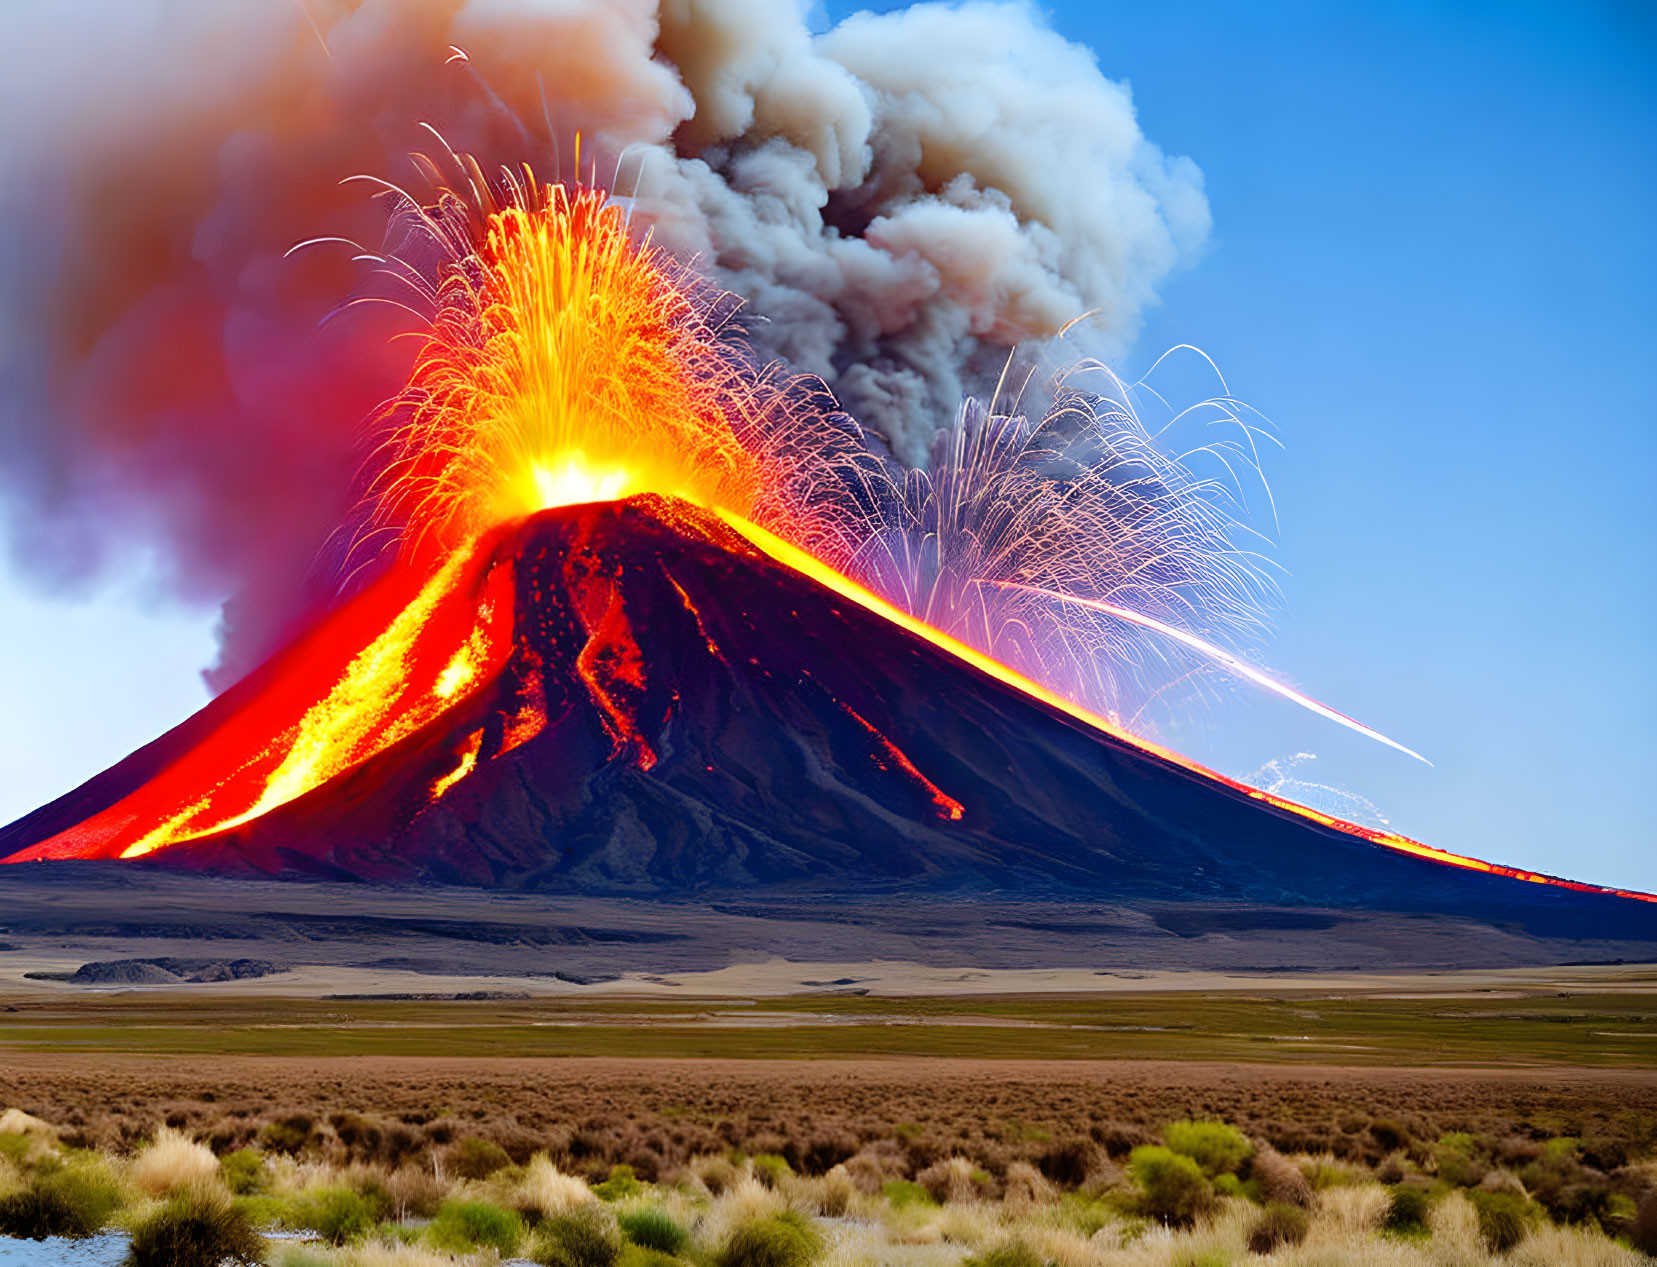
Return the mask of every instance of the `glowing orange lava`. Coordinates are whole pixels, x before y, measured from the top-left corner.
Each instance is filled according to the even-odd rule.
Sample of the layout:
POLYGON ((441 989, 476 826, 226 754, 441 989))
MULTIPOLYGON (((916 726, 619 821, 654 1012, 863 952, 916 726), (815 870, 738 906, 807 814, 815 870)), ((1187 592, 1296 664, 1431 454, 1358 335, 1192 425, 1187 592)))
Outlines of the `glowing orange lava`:
POLYGON ((133 858, 249 822, 347 772, 437 719, 490 678, 512 652, 512 567, 495 564, 480 543, 458 551, 433 574, 399 566, 351 601, 248 681, 253 690, 178 760, 106 810, 16 856, 13 861, 59 858, 133 858))
POLYGON ((738 373, 724 334, 711 324, 694 281, 659 250, 632 241, 623 213, 602 191, 536 184, 531 177, 509 204, 488 214, 476 255, 449 269, 439 288, 437 312, 404 392, 385 410, 390 425, 371 496, 377 522, 397 525, 410 551, 428 543, 450 550, 490 528, 547 507, 605 501, 649 491, 748 514, 762 479, 761 465, 738 439, 731 422, 753 408, 757 382, 738 373))
POLYGON ((927 791, 937 809, 939 817, 955 820, 962 819, 964 812, 964 806, 944 792, 921 772, 904 752, 881 731, 849 706, 842 704, 842 708, 867 731, 880 747, 887 759, 927 791))

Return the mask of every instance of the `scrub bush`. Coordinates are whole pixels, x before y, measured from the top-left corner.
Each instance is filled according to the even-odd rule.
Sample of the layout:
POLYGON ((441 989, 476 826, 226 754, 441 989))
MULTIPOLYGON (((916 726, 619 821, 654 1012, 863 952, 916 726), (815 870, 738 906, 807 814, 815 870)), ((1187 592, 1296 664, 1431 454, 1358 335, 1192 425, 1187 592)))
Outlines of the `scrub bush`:
POLYGON ((596 1203, 586 1203, 546 1220, 537 1231, 530 1258, 546 1267, 614 1267, 622 1253, 622 1241, 615 1218, 607 1208, 596 1203))
POLYGON ((220 1267, 227 1261, 241 1267, 255 1267, 263 1261, 265 1244, 244 1215, 223 1193, 203 1188, 187 1188, 177 1191, 161 1208, 142 1220, 134 1227, 125 1267, 220 1267))
POLYGON ((666 1211, 658 1207, 648 1207, 620 1214, 618 1221, 621 1231, 630 1242, 641 1247, 676 1256, 682 1253, 689 1243, 689 1233, 666 1211))
POLYGON ((810 1267, 821 1255, 824 1249, 821 1234, 804 1218, 791 1210, 768 1218, 753 1220, 738 1226, 731 1235, 719 1259, 720 1267, 810 1267))
POLYGON ((475 1137, 467 1137, 451 1147, 445 1160, 448 1169, 460 1179, 481 1180, 511 1165, 511 1157, 496 1143, 475 1137))
POLYGON ((451 1201, 444 1203, 425 1231, 426 1240, 435 1248, 463 1254, 482 1248, 493 1248, 504 1258, 515 1253, 525 1236, 524 1222, 515 1214, 486 1201, 451 1201))
POLYGON ((1284 1246, 1297 1245, 1305 1240, 1309 1230, 1308 1215, 1298 1207, 1281 1203, 1271 1203, 1264 1208, 1249 1231, 1247 1242, 1250 1253, 1269 1254, 1284 1246))
POLYGON ((1492 1253, 1505 1254, 1518 1246, 1529 1232, 1530 1208, 1523 1198, 1511 1193, 1475 1191, 1469 1195, 1477 1212, 1480 1238, 1492 1253))
POLYGON ((36 1177, 31 1184, 0 1199, 0 1235, 17 1238, 42 1240, 49 1236, 84 1237, 94 1235, 106 1226, 120 1205, 120 1192, 114 1180, 100 1163, 92 1163, 59 1168, 36 1177))
POLYGON ((1387 1209, 1382 1218, 1383 1230, 1404 1236, 1424 1236, 1429 1234, 1429 1218, 1431 1203, 1426 1190, 1407 1184, 1397 1184, 1390 1189, 1387 1209))
POLYGON ((1212 1121, 1180 1121, 1167 1124, 1162 1132, 1168 1148, 1195 1161, 1206 1176, 1211 1177, 1221 1173, 1235 1173, 1252 1156, 1253 1148, 1241 1131, 1225 1123, 1212 1121))
POLYGON ((1197 1161, 1159 1145, 1142 1145, 1129 1155, 1129 1172, 1142 1191, 1139 1203, 1140 1214, 1173 1227, 1188 1226, 1213 1209, 1217 1200, 1197 1161))

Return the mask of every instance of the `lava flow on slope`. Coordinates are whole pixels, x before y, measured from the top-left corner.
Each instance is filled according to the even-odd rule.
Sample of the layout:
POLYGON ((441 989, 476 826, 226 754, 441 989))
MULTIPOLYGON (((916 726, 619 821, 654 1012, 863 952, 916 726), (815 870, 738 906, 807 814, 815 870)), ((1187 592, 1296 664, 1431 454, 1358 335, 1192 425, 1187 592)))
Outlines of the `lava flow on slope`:
POLYGON ((1657 938, 1657 905, 1457 858, 1316 818, 1131 740, 939 639, 905 628, 854 586, 829 587, 754 544, 766 535, 679 500, 649 496, 548 510, 494 533, 411 593, 383 581, 202 713, 88 784, 0 833, 6 860, 132 857, 221 871, 660 895, 780 886, 838 892, 892 889, 1158 900, 1217 900, 1475 915, 1541 925, 1565 935, 1657 938))

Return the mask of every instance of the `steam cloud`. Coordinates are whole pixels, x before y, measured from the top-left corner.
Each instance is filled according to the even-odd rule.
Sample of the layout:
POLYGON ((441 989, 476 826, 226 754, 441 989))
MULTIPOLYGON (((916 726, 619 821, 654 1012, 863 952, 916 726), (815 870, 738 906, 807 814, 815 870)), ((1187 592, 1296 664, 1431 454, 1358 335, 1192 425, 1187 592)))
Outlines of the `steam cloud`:
POLYGON ((407 151, 437 147, 421 120, 489 167, 531 161, 543 175, 573 175, 570 139, 580 130, 584 154, 674 249, 698 253, 722 284, 744 297, 759 347, 827 380, 845 406, 907 462, 919 464, 964 390, 983 390, 1014 343, 1048 336, 1090 309, 1106 355, 1123 350, 1162 277, 1200 246, 1210 225, 1199 172, 1188 159, 1167 159, 1140 134, 1127 88, 1103 78, 1090 51, 1064 42, 1022 4, 920 5, 885 16, 859 14, 816 36, 796 0, 65 0, 12 33, 11 75, 0 90, 13 130, 0 174, 0 470, 14 555, 49 580, 99 576, 154 551, 176 591, 201 600, 228 593, 222 658, 208 680, 222 687, 264 656, 302 611, 304 582, 319 545, 348 509, 359 420, 399 386, 411 353, 394 311, 360 307, 321 325, 363 278, 349 251, 285 254, 296 241, 329 234, 377 243, 386 213, 350 175, 408 179, 407 151))

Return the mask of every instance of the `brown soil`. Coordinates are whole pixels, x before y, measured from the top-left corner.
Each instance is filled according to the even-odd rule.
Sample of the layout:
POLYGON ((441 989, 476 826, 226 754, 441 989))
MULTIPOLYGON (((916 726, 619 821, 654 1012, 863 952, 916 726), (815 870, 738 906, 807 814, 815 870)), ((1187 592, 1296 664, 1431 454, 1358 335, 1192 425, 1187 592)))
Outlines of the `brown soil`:
POLYGON ((647 1173, 671 1170, 690 1156, 729 1149, 782 1153, 802 1169, 820 1169, 860 1150, 880 1150, 909 1173, 955 1151, 996 1169, 1087 1137, 1118 1153, 1166 1121, 1195 1116, 1230 1121, 1286 1150, 1327 1150, 1354 1159, 1378 1160, 1398 1130, 1418 1148, 1449 1130, 1465 1130, 1497 1140, 1572 1135, 1595 1141, 1610 1153, 1647 1154, 1657 1145, 1657 1071, 1584 1069, 1462 1070, 1274 1066, 1162 1061, 1064 1062, 926 1059, 846 1059, 815 1061, 386 1058, 164 1057, 11 1052, 0 1069, 0 1106, 17 1106, 63 1127, 70 1142, 107 1147, 127 1146, 165 1122, 201 1135, 221 1149, 272 1140, 271 1123, 284 1123, 288 1148, 393 1162, 470 1134, 497 1141, 519 1160, 540 1149, 593 1173, 624 1161, 647 1173))

